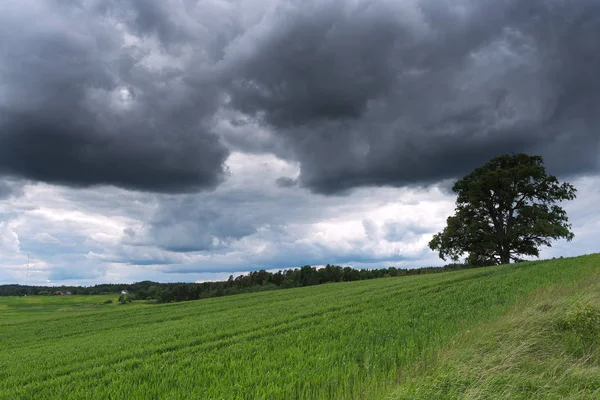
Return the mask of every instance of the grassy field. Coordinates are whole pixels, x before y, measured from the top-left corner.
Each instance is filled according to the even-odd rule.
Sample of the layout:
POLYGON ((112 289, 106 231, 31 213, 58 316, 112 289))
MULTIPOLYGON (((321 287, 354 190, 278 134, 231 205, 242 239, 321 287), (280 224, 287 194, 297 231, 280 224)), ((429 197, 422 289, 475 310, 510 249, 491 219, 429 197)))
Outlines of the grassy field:
POLYGON ((593 275, 587 279, 568 285, 560 285, 542 288, 520 299, 509 312, 497 319, 480 325, 471 330, 462 332, 444 349, 439 353, 435 363, 427 368, 416 369, 388 399, 454 399, 458 398, 481 399, 600 399, 600 275, 593 275))
POLYGON ((65 312, 69 313, 91 311, 116 306, 119 294, 111 294, 109 295, 83 296, 73 295, 75 296, 37 296, 15 297, 0 297, 0 322, 9 320, 13 323, 20 319, 27 320, 32 317, 38 317, 44 315, 55 316, 59 313, 65 312), (109 300, 113 302, 109 304, 104 302, 109 300))
POLYGON ((581 369, 565 375, 565 383, 554 392, 575 398, 597 394, 597 354, 592 321, 591 338, 579 335, 579 318, 585 332, 586 317, 595 318, 600 255, 428 275, 334 284, 163 305, 131 304, 103 304, 103 297, 78 297, 0 298, 0 399, 63 398, 142 399, 280 399, 437 398, 448 392, 448 397, 480 398, 503 392, 506 398, 532 398, 542 383, 549 385, 545 370, 569 362, 581 369), (538 340, 547 348, 547 358, 536 353, 538 340), (519 363, 505 361, 509 355, 528 358, 519 363), (505 335, 511 338, 506 346, 497 340, 505 335), (522 340, 526 340, 531 354, 522 350, 522 340))

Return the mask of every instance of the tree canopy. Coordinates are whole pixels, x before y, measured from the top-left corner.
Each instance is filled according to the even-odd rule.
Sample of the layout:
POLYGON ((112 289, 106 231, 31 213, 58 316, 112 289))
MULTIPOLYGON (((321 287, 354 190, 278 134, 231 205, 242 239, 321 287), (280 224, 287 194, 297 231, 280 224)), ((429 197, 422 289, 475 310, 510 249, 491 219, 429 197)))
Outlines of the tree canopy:
POLYGON ((455 183, 452 189, 457 196, 455 214, 447 219, 447 225, 443 231, 435 235, 429 243, 431 250, 438 251, 441 259, 449 258, 455 261, 466 254, 468 263, 478 265, 508 264, 511 260, 520 261, 522 256, 539 256, 539 247, 544 246, 551 246, 551 241, 563 238, 569 241, 574 237, 565 211, 555 203, 575 199, 576 188, 568 183, 560 183, 555 176, 547 174, 542 157, 523 154, 511 154, 494 158, 455 183))

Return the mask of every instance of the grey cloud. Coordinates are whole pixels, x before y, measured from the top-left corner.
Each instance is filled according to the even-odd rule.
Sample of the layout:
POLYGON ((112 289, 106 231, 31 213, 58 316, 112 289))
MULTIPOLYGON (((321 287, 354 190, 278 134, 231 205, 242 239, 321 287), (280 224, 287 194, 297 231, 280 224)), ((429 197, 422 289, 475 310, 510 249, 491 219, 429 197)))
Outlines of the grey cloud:
POLYGON ((400 248, 386 253, 378 253, 365 247, 365 242, 357 243, 350 247, 334 248, 323 242, 309 242, 291 238, 282 239, 280 238, 265 245, 261 252, 245 252, 242 258, 238 254, 232 253, 196 262, 192 261, 185 264, 174 264, 162 269, 166 273, 194 273, 212 271, 249 271, 263 269, 277 269, 296 268, 305 265, 323 265, 329 263, 341 265, 347 265, 351 263, 359 263, 370 264, 373 268, 386 264, 392 265, 408 261, 423 261, 423 255, 427 254, 429 250, 424 250, 418 254, 404 254, 400 248))
POLYGON ((11 188, 4 182, 0 182, 0 199, 3 199, 9 197, 12 193, 12 188, 11 188))
POLYGON ((127 236, 131 238, 133 238, 137 235, 136 234, 135 230, 130 227, 123 229, 123 233, 127 236))
POLYGON ((4 5, 0 18, 0 87, 0 175, 75 186, 106 184, 136 190, 171 193, 191 192, 217 187, 228 176, 223 164, 232 151, 269 152, 299 163, 302 171, 296 183, 318 193, 341 194, 360 186, 426 185, 457 177, 497 154, 515 151, 542 154, 553 174, 596 174, 599 169, 600 82, 596 78, 600 60, 595 38, 600 37, 600 5, 597 1, 521 0, 424 0, 409 2, 364 0, 232 2, 102 0, 71 2, 22 0, 4 5))
POLYGON ((365 233, 367 237, 373 239, 377 239, 379 235, 378 228, 375 222, 367 219, 364 219, 362 222, 363 228, 365 233))
POLYGON ((176 264, 187 261, 185 256, 179 253, 175 253, 167 252, 156 247, 136 246, 124 245, 114 249, 114 251, 100 254, 95 254, 94 258, 105 263, 111 263, 142 266, 156 266, 176 264))
POLYGON ((331 194, 361 186, 390 185, 395 186, 429 184, 461 175, 493 156, 509 152, 527 152, 543 155, 551 172, 566 175, 598 172, 600 84, 596 78, 600 60, 595 38, 600 37, 600 3, 590 0, 575 2, 553 1, 465 1, 460 3, 422 0, 414 9, 402 2, 303 2, 301 7, 288 7, 269 27, 268 34, 258 40, 255 51, 239 66, 229 92, 232 97, 230 105, 272 128, 287 144, 301 165, 300 183, 317 192, 331 194))
POLYGON ((387 241, 392 242, 401 242, 405 240, 411 236, 416 236, 426 234, 431 232, 434 230, 429 227, 421 225, 414 223, 406 224, 408 223, 398 223, 393 221, 389 221, 384 224, 383 229, 384 236, 387 241))
POLYGON ((284 188, 288 188, 296 186, 297 182, 297 180, 292 178, 286 177, 281 177, 275 180, 275 182, 278 187, 284 188))
POLYGON ((135 1, 112 0, 102 1, 96 5, 95 10, 100 12, 104 15, 114 15, 127 22, 134 33, 140 36, 155 36, 161 43, 167 47, 171 44, 183 42, 190 39, 190 34, 173 18, 177 15, 173 12, 180 6, 173 2, 161 0, 147 0, 143 2, 135 1))
POLYGON ((284 15, 274 22, 271 34, 262 40, 260 51, 248 60, 237 72, 231 90, 233 107, 252 115, 265 111, 266 121, 279 127, 291 126, 328 118, 360 117, 370 99, 378 97, 389 89, 395 77, 392 55, 402 32, 391 16, 361 7, 351 10, 351 15, 344 16, 345 7, 339 2, 330 2, 320 6, 311 2, 295 3, 294 12, 284 15))
POLYGON ((356 206, 353 200, 338 199, 321 196, 314 197, 305 191, 293 186, 282 191, 275 177, 280 172, 265 164, 261 169, 252 170, 251 177, 244 174, 249 172, 242 166, 238 166, 228 181, 211 193, 176 195, 160 195, 151 215, 144 218, 144 224, 126 228, 124 244, 139 246, 156 246, 164 250, 183 253, 194 252, 204 252, 208 254, 223 254, 233 250, 239 242, 249 237, 260 237, 267 242, 277 243, 286 240, 295 241, 303 233, 289 231, 289 225, 300 225, 328 217, 333 210, 339 213, 356 206))
MULTIPOLYGON (((261 223, 259 216, 233 204, 227 204, 227 199, 221 198, 222 201, 204 196, 181 196, 173 199, 166 199, 160 203, 158 210, 149 222, 149 239, 163 249, 176 252, 188 252, 212 250, 216 250, 229 240, 236 239, 251 235, 256 232, 261 223)), ((237 202, 233 198, 229 202, 237 202)))
POLYGON ((65 283, 72 280, 81 280, 92 279, 97 281, 105 276, 107 271, 107 266, 99 265, 81 259, 81 257, 74 256, 72 257, 64 257, 63 262, 72 259, 76 260, 79 263, 72 263, 78 266, 75 268, 63 266, 55 266, 48 272, 47 279, 52 281, 65 283))
POLYGON ((0 179, 0 200, 7 199, 11 197, 17 197, 23 194, 23 182, 5 179, 4 180, 0 179))
POLYGON ((187 36, 178 33, 176 21, 164 24, 160 18, 171 15, 159 2, 148 2, 143 8, 139 2, 101 2, 102 8, 76 7, 71 3, 35 2, 31 4, 8 5, 0 17, 0 35, 4 38, 0 53, 0 83, 4 90, 0 97, 0 173, 48 182, 77 186, 108 184, 134 189, 163 192, 184 192, 213 187, 224 179, 223 163, 229 152, 211 130, 211 118, 218 106, 219 97, 214 76, 206 73, 209 60, 194 51, 188 60, 184 55, 152 48, 152 40, 143 41, 154 34, 160 40, 183 41, 187 36), (139 35, 136 42, 126 43, 122 25, 129 35, 139 35), (133 22, 122 19, 129 9, 133 11, 133 22), (161 65, 161 57, 167 59, 166 65, 161 65))
POLYGON ((332 248, 333 244, 319 241, 314 234, 319 228, 315 224, 333 217, 340 218, 350 215, 354 218, 364 218, 363 226, 369 237, 365 239, 360 238, 352 245, 356 248, 350 257, 357 257, 356 252, 365 251, 365 243, 377 242, 386 232, 379 232, 377 225, 366 217, 377 204, 388 204, 396 202, 410 201, 411 191, 404 192, 392 189, 381 189, 375 194, 370 190, 364 190, 350 197, 314 196, 298 187, 280 190, 274 178, 278 172, 268 165, 251 172, 253 182, 245 173, 247 169, 240 165, 233 171, 231 179, 211 193, 170 196, 162 196, 154 213, 144 224, 128 229, 130 233, 124 236, 124 244, 145 247, 155 246, 167 251, 182 253, 201 253, 212 261, 217 259, 228 260, 245 268, 249 265, 242 262, 256 252, 260 253, 261 262, 269 263, 268 258, 290 257, 286 262, 294 262, 293 250, 299 248, 300 259, 315 260, 320 257, 320 262, 329 262, 337 257, 336 252, 348 249, 332 248), (314 256, 309 255, 303 245, 316 251, 314 256))

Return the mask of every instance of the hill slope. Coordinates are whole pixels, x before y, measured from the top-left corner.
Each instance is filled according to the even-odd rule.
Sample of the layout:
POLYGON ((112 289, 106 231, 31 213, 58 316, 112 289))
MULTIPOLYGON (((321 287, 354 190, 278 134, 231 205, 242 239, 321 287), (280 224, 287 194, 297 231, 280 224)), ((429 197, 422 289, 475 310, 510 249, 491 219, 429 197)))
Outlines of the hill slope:
POLYGON ((499 318, 480 325, 469 331, 462 332, 439 354, 435 363, 427 368, 416 369, 388 399, 455 399, 459 398, 482 399, 600 399, 600 275, 596 274, 585 280, 566 285, 558 285, 542 288, 518 300, 509 312, 499 318))
MULTIPOLYGON (((435 367, 423 369, 424 365, 442 366, 435 356, 468 330, 487 329, 482 323, 492 323, 541 287, 563 286, 586 280, 600 272, 600 255, 529 263, 430 275, 334 284, 166 305, 119 305, 61 308, 53 312, 27 312, 27 307, 15 312, 23 298, 0 299, 0 312, 8 316, 0 319, 0 398, 220 398, 381 398, 391 393, 397 397, 412 396, 411 390, 433 386, 425 379, 420 383, 415 381, 415 373, 434 374, 435 367)), ((77 295, 64 301, 77 302, 77 295)))

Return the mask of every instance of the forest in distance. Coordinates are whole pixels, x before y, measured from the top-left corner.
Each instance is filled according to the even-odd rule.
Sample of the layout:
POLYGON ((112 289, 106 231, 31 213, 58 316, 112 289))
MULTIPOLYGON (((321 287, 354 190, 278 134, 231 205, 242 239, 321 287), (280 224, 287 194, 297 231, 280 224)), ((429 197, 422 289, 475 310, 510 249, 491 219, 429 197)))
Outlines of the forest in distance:
POLYGON ((200 283, 179 282, 175 283, 162 283, 150 281, 143 281, 130 284, 101 284, 90 286, 34 286, 13 284, 9 285, 0 285, 0 296, 47 295, 54 295, 58 292, 63 294, 68 292, 75 295, 92 295, 127 292, 121 299, 123 303, 135 300, 150 300, 161 303, 176 302, 271 290, 318 285, 327 283, 366 280, 389 277, 418 275, 465 269, 476 268, 481 266, 456 263, 452 263, 443 266, 435 267, 434 266, 408 269, 394 267, 374 269, 357 269, 328 264, 322 268, 318 268, 308 265, 302 267, 271 272, 264 270, 255 271, 235 277, 231 275, 227 281, 208 281, 200 283))

